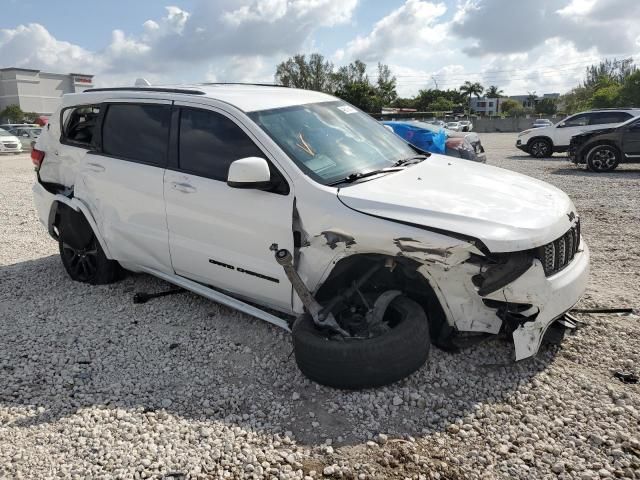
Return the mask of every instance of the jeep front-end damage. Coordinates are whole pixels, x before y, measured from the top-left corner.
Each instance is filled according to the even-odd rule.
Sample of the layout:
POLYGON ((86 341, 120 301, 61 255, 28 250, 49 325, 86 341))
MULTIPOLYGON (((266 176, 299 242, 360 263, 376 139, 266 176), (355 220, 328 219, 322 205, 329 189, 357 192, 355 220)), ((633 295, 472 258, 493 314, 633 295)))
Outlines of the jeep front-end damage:
MULTIPOLYGON (((433 342, 444 347, 455 332, 504 333, 513 336, 516 361, 536 354, 546 329, 576 302, 584 288, 585 276, 580 273, 581 281, 565 281, 559 291, 571 291, 564 297, 546 276, 543 266, 533 250, 520 252, 492 254, 484 247, 466 239, 455 240, 446 245, 408 237, 398 237, 379 247, 378 252, 367 250, 354 235, 339 229, 329 229, 315 236, 304 236, 305 242, 298 248, 295 257, 306 258, 305 273, 309 271, 309 260, 331 259, 323 278, 317 278, 316 289, 308 290, 311 278, 307 273, 307 281, 292 282, 300 299, 319 327, 330 328, 340 336, 349 336, 358 331, 357 324, 374 325, 376 321, 373 316, 377 299, 381 297, 381 306, 395 291, 417 301, 427 313, 433 342), (309 299, 313 299, 317 306, 309 308, 309 299)), ((298 275, 300 264, 291 264, 290 270, 298 275)), ((588 264, 586 245, 581 253, 588 264)))

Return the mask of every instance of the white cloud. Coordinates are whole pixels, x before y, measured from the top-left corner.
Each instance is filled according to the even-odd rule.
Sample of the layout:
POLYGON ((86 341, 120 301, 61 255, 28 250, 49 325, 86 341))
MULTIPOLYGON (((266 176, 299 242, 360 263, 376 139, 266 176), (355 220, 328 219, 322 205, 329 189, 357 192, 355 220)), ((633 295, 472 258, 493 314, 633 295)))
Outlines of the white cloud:
POLYGON ((20 25, 13 29, 0 29, 0 57, 4 66, 14 66, 26 68, 32 67, 46 69, 74 71, 91 71, 99 67, 101 62, 97 59, 93 53, 77 45, 56 39, 41 24, 34 23, 26 25, 20 25))
POLYGON ((347 45, 345 53, 347 57, 360 59, 364 61, 376 61, 383 60, 400 50, 415 49, 421 50, 443 42, 446 37, 447 24, 436 24, 437 19, 445 14, 447 8, 444 4, 421 0, 407 0, 403 5, 377 22, 369 34, 365 36, 358 36, 347 45))
POLYGON ((563 16, 569 17, 574 16, 581 16, 586 15, 591 12, 596 3, 596 0, 572 0, 568 5, 561 9, 557 10, 557 13, 563 16))
MULTIPOLYGON (((371 26, 369 32, 355 37, 327 55, 338 66, 358 58, 368 63, 370 75, 375 75, 375 63, 379 61, 389 64, 398 81, 400 95, 412 95, 424 87, 457 88, 466 80, 479 81, 486 86, 496 84, 508 93, 564 91, 580 82, 586 66, 606 56, 628 54, 640 51, 640 0, 539 0, 514 4, 513 0, 461 0, 448 11, 443 0, 406 0, 401 6, 391 10, 371 26)), ((137 32, 113 30, 110 43, 95 52, 55 37, 41 24, 29 24, 0 30, 0 57, 5 65, 65 72, 77 71, 95 74, 98 85, 131 84, 136 77, 146 77, 153 83, 193 82, 204 79, 222 81, 272 81, 276 64, 294 53, 310 53, 316 44, 321 45, 316 33, 333 34, 321 28, 352 23, 359 0, 199 0, 190 12, 176 6, 168 6, 163 17, 146 20, 137 32)))
POLYGON ((102 83, 142 76, 163 79, 170 82, 177 79, 185 81, 199 80, 208 73, 223 81, 272 78, 275 59, 302 51, 318 28, 335 25, 350 21, 359 0, 220 0, 215 2, 200 0, 190 13, 176 6, 167 6, 165 15, 159 19, 148 19, 143 25, 139 34, 125 32, 119 29, 113 30, 110 44, 98 51, 90 51, 80 46, 57 39, 41 24, 20 25, 13 29, 0 29, 0 56, 4 64, 58 71, 80 71, 97 74, 96 81, 102 83), (273 62, 267 75, 267 59, 273 62))

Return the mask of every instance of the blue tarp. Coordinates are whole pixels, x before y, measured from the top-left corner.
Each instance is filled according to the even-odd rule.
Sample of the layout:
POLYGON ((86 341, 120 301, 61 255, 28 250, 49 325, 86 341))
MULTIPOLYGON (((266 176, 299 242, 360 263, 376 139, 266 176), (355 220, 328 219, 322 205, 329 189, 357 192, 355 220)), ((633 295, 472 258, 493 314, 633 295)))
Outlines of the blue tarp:
POLYGON ((443 154, 446 152, 446 145, 447 135, 444 129, 440 129, 437 133, 408 123, 393 121, 387 121, 382 123, 392 128, 395 133, 404 139, 409 143, 425 151, 443 154))

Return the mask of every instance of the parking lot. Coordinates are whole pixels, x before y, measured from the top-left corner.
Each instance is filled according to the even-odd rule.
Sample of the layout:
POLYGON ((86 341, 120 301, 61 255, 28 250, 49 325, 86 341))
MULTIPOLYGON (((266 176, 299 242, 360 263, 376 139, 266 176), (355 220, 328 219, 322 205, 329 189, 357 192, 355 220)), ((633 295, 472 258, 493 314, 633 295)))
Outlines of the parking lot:
MULTIPOLYGON (((140 305, 132 303, 134 293, 162 291, 169 285, 146 275, 130 275, 117 284, 93 287, 71 281, 64 272, 54 242, 39 223, 30 198, 34 175, 28 155, 0 157, 0 478, 46 478, 60 476, 76 478, 394 478, 640 478, 640 384, 624 384, 612 375, 617 371, 640 372, 640 317, 579 314, 580 328, 559 347, 544 346, 537 357, 514 364, 511 343, 497 338, 450 355, 433 347, 428 364, 403 382, 376 390, 346 392, 319 386, 305 379, 295 365, 288 335, 275 327, 188 293, 164 297, 140 305)), ((559 155, 543 160, 532 159, 515 148, 515 134, 481 134, 489 164, 527 174, 561 188, 571 196, 581 217, 582 233, 592 252, 592 271, 588 290, 578 307, 640 307, 640 165, 624 165, 608 174, 595 174, 576 168, 559 155)))

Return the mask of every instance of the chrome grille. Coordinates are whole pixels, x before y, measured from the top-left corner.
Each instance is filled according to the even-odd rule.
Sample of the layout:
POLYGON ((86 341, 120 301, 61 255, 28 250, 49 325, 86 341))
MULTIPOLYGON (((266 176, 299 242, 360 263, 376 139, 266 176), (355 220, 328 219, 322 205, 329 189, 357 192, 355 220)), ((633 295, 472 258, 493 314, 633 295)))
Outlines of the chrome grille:
POLYGON ((546 276, 550 276, 565 268, 573 259, 579 248, 580 242, 580 223, 578 219, 575 225, 562 236, 556 240, 537 249, 536 250, 536 256, 542 263, 546 276))

